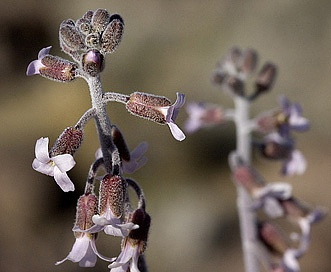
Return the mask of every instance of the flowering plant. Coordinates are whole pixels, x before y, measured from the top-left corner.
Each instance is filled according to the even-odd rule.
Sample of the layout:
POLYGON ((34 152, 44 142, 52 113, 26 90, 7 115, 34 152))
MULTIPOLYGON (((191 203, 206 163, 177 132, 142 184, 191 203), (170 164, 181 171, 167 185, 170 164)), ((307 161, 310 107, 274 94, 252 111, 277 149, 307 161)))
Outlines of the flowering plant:
POLYGON ((262 175, 253 167, 251 156, 253 147, 265 158, 282 161, 281 174, 288 175, 303 174, 306 169, 307 163, 302 153, 296 149, 293 133, 306 131, 309 127, 309 121, 302 116, 302 110, 299 104, 290 102, 285 96, 280 98, 279 107, 273 110, 264 112, 251 120, 250 115, 250 107, 255 100, 272 89, 277 75, 277 66, 270 62, 265 63, 255 77, 253 90, 250 92, 247 86, 248 79, 254 75, 258 62, 258 54, 254 49, 248 49, 243 51, 234 46, 217 66, 213 75, 213 82, 221 86, 224 91, 233 98, 235 109, 227 109, 214 103, 200 103, 192 102, 187 105, 188 118, 185 125, 186 132, 191 133, 207 126, 219 125, 232 120, 236 127, 236 150, 231 152, 229 156, 229 163, 238 194, 237 203, 239 215, 245 268, 247 272, 260 272, 260 264, 264 265, 268 271, 281 272, 300 272, 299 260, 307 251, 310 239, 311 225, 322 219, 325 214, 324 209, 309 207, 292 195, 292 186, 286 182, 268 183, 262 175), (276 220, 289 220, 298 226, 301 231, 287 234, 277 225, 276 220), (253 140, 253 132, 259 137, 253 140))
POLYGON ((184 94, 177 93, 177 101, 173 104, 165 97, 139 92, 135 92, 130 95, 111 92, 103 92, 100 76, 105 67, 105 56, 116 51, 121 41, 124 30, 124 20, 119 14, 110 14, 106 9, 98 9, 94 11, 87 11, 82 17, 75 21, 71 19, 65 20, 61 23, 59 31, 60 46, 64 52, 72 58, 73 62, 50 54, 51 46, 41 49, 37 59, 29 64, 26 72, 28 76, 37 75, 60 82, 69 82, 81 77, 88 83, 92 107, 85 112, 74 126, 66 128, 58 138, 49 152, 48 149, 49 139, 43 137, 36 141, 35 156, 32 166, 35 170, 47 175, 53 176, 56 182, 64 192, 74 191, 75 187, 67 173, 75 166, 74 155, 83 142, 85 125, 93 118, 99 138, 100 146, 88 173, 84 192, 78 200, 75 223, 73 230, 76 239, 71 251, 66 258, 56 263, 58 265, 67 260, 78 262, 81 267, 93 267, 96 263, 98 257, 110 263, 109 267, 112 272, 126 271, 130 268, 132 272, 147 271, 147 266, 144 258, 151 218, 146 211, 145 195, 137 182, 124 176, 124 173, 132 173, 144 165, 147 159, 144 155, 148 145, 144 142, 130 153, 123 135, 118 127, 110 121, 106 107, 109 102, 119 102, 125 104, 127 110, 134 115, 163 125, 167 124, 175 139, 181 141, 185 139, 185 135, 175 123, 179 110, 186 103, 184 94), (97 251, 96 244, 97 233, 103 231, 108 235, 122 237, 122 251, 117 258, 109 258, 102 255, 97 251), (129 187, 133 189, 138 199, 137 208, 131 203, 128 192, 129 187), (99 193, 95 192, 95 183, 99 181, 99 173, 103 170, 104 174, 99 185, 99 193))

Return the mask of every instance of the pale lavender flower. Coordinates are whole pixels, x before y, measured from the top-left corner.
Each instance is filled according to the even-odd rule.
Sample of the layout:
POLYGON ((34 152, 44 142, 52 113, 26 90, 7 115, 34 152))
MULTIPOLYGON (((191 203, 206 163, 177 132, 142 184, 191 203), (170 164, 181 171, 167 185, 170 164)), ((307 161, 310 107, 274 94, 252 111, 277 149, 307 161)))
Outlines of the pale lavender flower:
POLYGON ((73 168, 75 164, 75 162, 72 155, 68 154, 63 154, 57 155, 51 158, 48 151, 49 138, 44 138, 43 137, 36 141, 35 152, 35 158, 32 164, 33 169, 46 175, 53 176, 56 182, 64 192, 74 191, 74 185, 68 176, 66 172, 73 168))
POLYGON ((38 55, 38 59, 31 62, 28 66, 26 73, 26 75, 30 76, 33 75, 40 74, 40 68, 42 68, 47 67, 40 61, 47 55, 48 55, 52 46, 50 46, 45 48, 44 48, 39 51, 38 55))
POLYGON ((185 132, 192 133, 203 127, 208 127, 224 123, 228 118, 225 111, 219 105, 208 103, 196 103, 192 102, 187 105, 186 109, 189 116, 185 124, 185 132))
POLYGON ((114 262, 107 267, 111 268, 109 272, 126 272, 129 267, 130 267, 130 272, 140 272, 138 268, 138 259, 140 254, 139 252, 139 248, 138 244, 131 244, 127 239, 123 249, 118 257, 115 262, 114 262))

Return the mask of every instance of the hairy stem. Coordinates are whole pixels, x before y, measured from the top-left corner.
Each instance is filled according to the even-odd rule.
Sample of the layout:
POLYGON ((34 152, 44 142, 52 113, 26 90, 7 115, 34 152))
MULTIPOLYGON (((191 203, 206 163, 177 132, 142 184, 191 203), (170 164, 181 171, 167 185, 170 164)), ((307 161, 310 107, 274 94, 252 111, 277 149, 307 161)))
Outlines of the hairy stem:
MULTIPOLYGON (((256 215, 252 208, 252 201, 248 193, 245 189, 240 186, 237 186, 237 204, 240 223, 241 235, 245 269, 246 272, 259 272, 259 264, 254 250, 254 246, 256 242, 257 231, 256 228, 256 215)), ((249 116, 250 116, 249 111, 250 105, 248 101, 240 97, 236 97, 234 101, 235 103, 235 117, 237 150, 236 149, 237 155, 248 164, 250 164, 251 158, 251 136, 249 116)))

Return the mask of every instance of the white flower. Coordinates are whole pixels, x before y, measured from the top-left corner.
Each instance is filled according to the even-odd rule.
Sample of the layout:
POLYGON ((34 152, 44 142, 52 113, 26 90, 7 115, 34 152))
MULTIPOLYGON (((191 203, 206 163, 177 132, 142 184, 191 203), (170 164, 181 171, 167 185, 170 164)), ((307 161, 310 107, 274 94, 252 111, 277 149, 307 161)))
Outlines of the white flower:
POLYGON ((74 185, 68 176, 66 172, 73 168, 75 164, 75 162, 72 155, 68 154, 63 154, 52 157, 49 156, 48 148, 49 140, 46 136, 46 138, 41 137, 36 143, 35 150, 35 154, 36 158, 34 160, 32 164, 33 169, 46 175, 53 176, 56 182, 64 192, 74 191, 74 185))

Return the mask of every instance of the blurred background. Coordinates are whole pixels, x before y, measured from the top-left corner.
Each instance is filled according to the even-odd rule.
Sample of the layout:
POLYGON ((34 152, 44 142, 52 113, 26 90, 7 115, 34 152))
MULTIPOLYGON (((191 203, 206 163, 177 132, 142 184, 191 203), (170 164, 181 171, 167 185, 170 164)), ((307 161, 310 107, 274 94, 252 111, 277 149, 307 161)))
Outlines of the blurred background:
MULTIPOLYGON (((79 79, 69 84, 63 84, 47 80, 38 76, 26 77, 25 73, 28 63, 36 58, 40 48, 52 45, 52 54, 67 58, 61 51, 58 42, 58 28, 63 19, 77 19, 90 9, 104 8, 122 15, 125 22, 125 34, 119 49, 107 58, 106 68, 102 77, 104 90, 128 94, 134 91, 143 91, 166 96, 174 102, 176 91, 185 92, 187 101, 203 101, 220 103, 225 107, 232 107, 232 102, 221 90, 210 82, 211 74, 218 60, 234 45, 244 48, 253 47, 260 53, 260 61, 272 60, 281 69, 273 91, 258 99, 252 109, 252 116, 264 110, 275 108, 279 95, 286 94, 290 100, 300 102, 304 109, 304 115, 311 120, 311 131, 297 136, 298 144, 309 163, 306 173, 302 176, 283 178, 279 176, 280 164, 267 162, 254 154, 254 164, 269 181, 288 180, 293 186, 295 195, 309 203, 330 208, 331 182, 331 123, 331 85, 330 81, 331 63, 331 1, 322 0, 317 2, 304 0, 284 1, 241 1, 221 0, 199 1, 142 0, 138 1, 64 0, 53 1, 21 0, 2 0, 0 12, 0 146, 0 270, 4 272, 29 271, 108 271, 107 264, 99 259, 96 268, 84 269, 70 262, 54 267, 55 262, 64 258, 70 251, 74 241, 71 229, 74 221, 76 201, 83 191, 88 170, 94 158, 98 143, 93 122, 87 124, 84 144, 75 157, 77 164, 69 173, 76 186, 76 192, 63 193, 52 178, 33 171, 31 167, 36 139, 49 136, 51 146, 63 129, 74 124, 90 106, 87 84, 79 79)), ((150 271, 243 271, 242 257, 236 208, 236 194, 227 164, 227 155, 235 146, 233 124, 228 124, 189 135, 183 143, 173 140, 168 128, 131 116, 122 105, 110 104, 109 109, 111 121, 120 127, 131 149, 142 141, 149 141, 148 164, 131 176, 141 184, 147 197, 147 210, 153 218, 147 254, 150 271)), ((331 248, 330 216, 313 228, 310 252, 300 261, 303 272, 315 271, 326 272, 331 270, 330 252, 331 248)), ((119 240, 102 236, 97 245, 101 253, 110 257, 119 254, 119 240)), ((183 109, 176 122, 182 128, 187 115, 183 109)))

